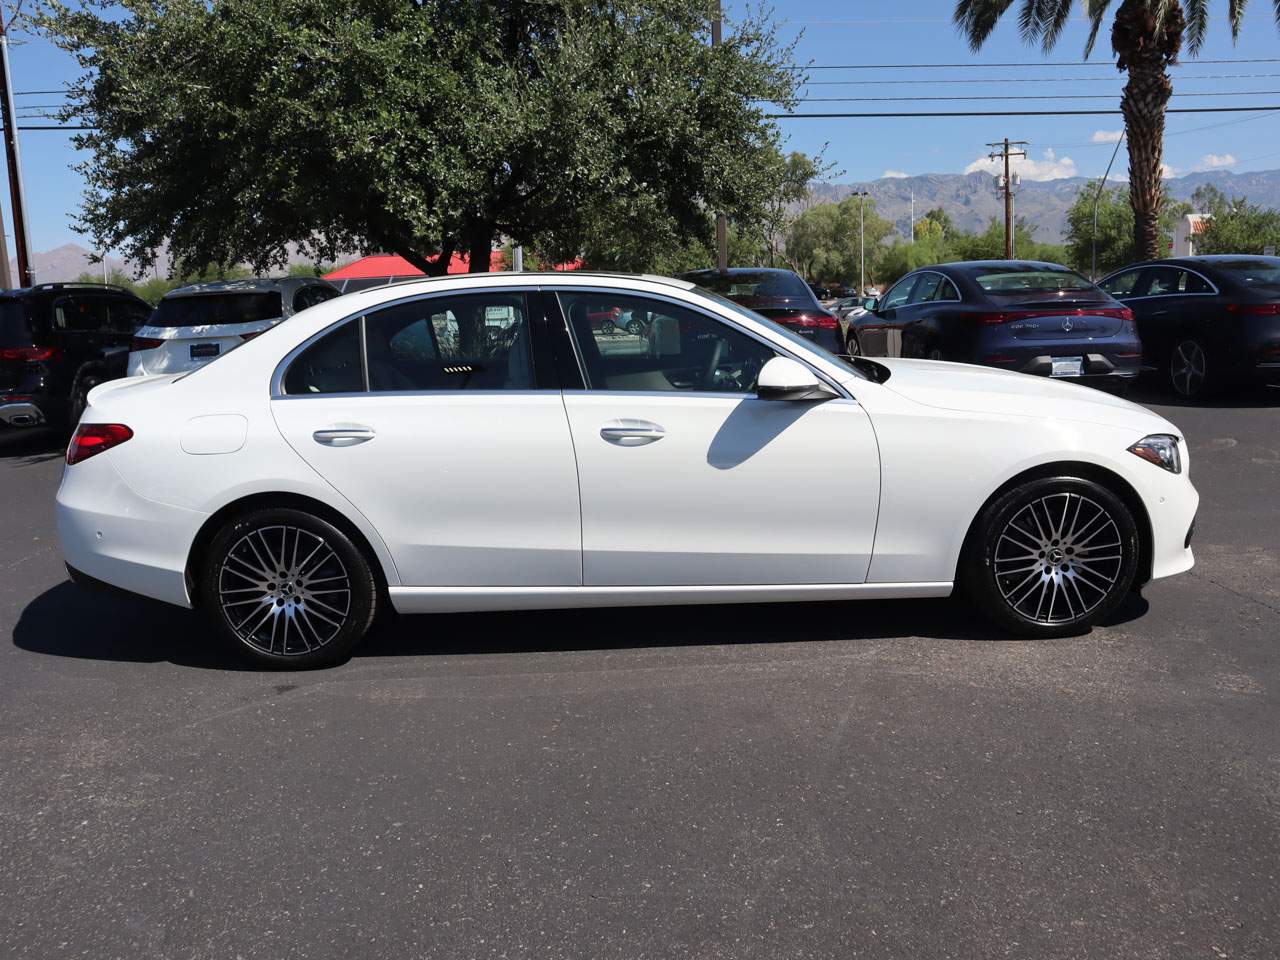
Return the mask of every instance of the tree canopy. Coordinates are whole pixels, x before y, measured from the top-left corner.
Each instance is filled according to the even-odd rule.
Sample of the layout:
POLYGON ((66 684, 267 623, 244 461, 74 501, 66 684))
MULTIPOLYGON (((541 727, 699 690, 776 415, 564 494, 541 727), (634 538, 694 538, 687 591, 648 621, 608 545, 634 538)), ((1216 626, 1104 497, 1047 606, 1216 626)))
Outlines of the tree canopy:
POLYGON ((78 137, 87 188, 79 223, 100 248, 117 249, 144 266, 166 245, 179 271, 245 262, 259 269, 283 264, 291 241, 313 260, 333 260, 345 251, 379 249, 398 253, 427 272, 439 272, 453 251, 470 253, 473 269, 487 269, 491 245, 500 234, 564 260, 606 223, 630 236, 690 240, 702 234, 711 210, 722 210, 740 224, 763 224, 788 178, 767 111, 791 104, 799 78, 764 14, 733 22, 721 46, 709 45, 709 5, 701 0, 421 0, 95 0, 69 7, 54 0, 39 21, 40 29, 76 57, 84 72, 71 86, 63 119, 93 127, 78 137))
MULTIPOLYGON (((1097 265, 1099 277, 1142 258, 1139 253, 1134 234, 1134 210, 1128 199, 1126 187, 1104 188, 1099 196, 1097 184, 1092 182, 1081 186, 1068 212, 1067 262, 1086 276, 1090 273, 1094 246, 1094 202, 1097 197, 1097 265)), ((1167 198, 1162 201, 1158 224, 1162 256, 1167 255, 1167 248, 1177 220, 1192 209, 1186 202, 1170 202, 1167 198)))

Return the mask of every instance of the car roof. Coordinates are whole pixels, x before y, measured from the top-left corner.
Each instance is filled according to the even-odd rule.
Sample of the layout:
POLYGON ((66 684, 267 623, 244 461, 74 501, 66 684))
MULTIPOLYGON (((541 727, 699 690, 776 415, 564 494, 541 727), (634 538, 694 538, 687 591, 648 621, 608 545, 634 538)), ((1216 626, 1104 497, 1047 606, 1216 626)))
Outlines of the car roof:
POLYGON ((41 283, 28 287, 13 288, 0 291, 0 297, 12 299, 42 294, 63 293, 92 293, 141 299, 133 292, 125 287, 115 284, 86 281, 54 281, 41 283))
MULTIPOLYGON (((722 274, 729 275, 754 274, 769 273, 799 275, 790 269, 770 267, 740 267, 729 267, 722 274)), ((709 275, 722 273, 717 268, 704 268, 682 273, 682 277, 709 275)))
POLYGON ((316 284, 327 286, 333 286, 330 282, 319 277, 305 277, 289 276, 280 278, 264 277, 205 281, 177 288, 168 292, 162 299, 229 293, 266 293, 273 292, 288 293, 303 285, 316 284))
POLYGON ((991 259, 986 260, 954 261, 930 267, 921 267, 920 270, 934 269, 938 267, 990 269, 1026 268, 1063 270, 1073 272, 1070 267, 1048 261, 991 259))

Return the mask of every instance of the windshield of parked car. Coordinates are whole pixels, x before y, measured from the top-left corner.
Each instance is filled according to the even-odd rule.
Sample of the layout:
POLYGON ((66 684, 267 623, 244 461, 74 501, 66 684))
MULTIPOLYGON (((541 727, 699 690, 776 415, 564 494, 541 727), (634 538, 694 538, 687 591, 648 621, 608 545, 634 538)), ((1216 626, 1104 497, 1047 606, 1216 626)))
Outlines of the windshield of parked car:
POLYGON ((734 271, 723 274, 717 271, 701 271, 695 274, 690 274, 685 277, 704 288, 745 306, 758 309, 793 307, 799 303, 809 307, 819 307, 812 290, 799 276, 789 271, 774 271, 734 271))
POLYGON ((1082 276, 1065 268, 1011 264, 1006 266, 972 268, 969 274, 984 292, 999 295, 1014 295, 1028 293, 1052 293, 1064 291, 1097 292, 1097 287, 1082 276))
POLYGON ((822 357, 839 366, 849 370, 861 378, 883 383, 888 375, 887 368, 859 358, 853 358, 835 355, 811 340, 804 337, 758 313, 708 288, 698 287, 699 292, 735 313, 769 325, 771 329, 787 340, 801 346, 806 350, 819 353, 822 357))
POLYGON ((1260 287, 1280 287, 1280 258, 1225 260, 1223 261, 1214 261, 1213 266, 1237 281, 1251 288, 1260 287))
POLYGON ((246 292, 207 294, 171 297, 162 300, 147 324, 154 327, 189 327, 209 325, 249 323, 277 319, 282 316, 282 302, 280 292, 246 292))

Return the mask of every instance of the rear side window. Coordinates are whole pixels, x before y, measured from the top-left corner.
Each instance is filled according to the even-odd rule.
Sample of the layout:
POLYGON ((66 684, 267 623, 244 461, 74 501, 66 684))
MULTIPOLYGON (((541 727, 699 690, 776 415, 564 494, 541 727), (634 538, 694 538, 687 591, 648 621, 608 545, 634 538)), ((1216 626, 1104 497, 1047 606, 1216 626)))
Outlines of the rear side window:
POLYGON ((108 332, 112 330, 109 303, 106 298, 89 296, 78 296, 57 300, 54 305, 54 325, 56 329, 81 333, 108 332))
POLYGON ((364 392, 365 386, 361 359, 360 318, 347 322, 324 336, 303 351, 291 364, 284 379, 284 392, 293 395, 364 392))
POLYGON ((911 297, 911 303, 918 303, 936 299, 937 293, 944 279, 940 274, 932 273, 921 274, 911 297))
POLYGON ((167 298, 161 301, 151 318, 150 325, 158 327, 187 327, 258 322, 280 318, 282 314, 282 303, 279 291, 260 292, 203 294, 167 298))

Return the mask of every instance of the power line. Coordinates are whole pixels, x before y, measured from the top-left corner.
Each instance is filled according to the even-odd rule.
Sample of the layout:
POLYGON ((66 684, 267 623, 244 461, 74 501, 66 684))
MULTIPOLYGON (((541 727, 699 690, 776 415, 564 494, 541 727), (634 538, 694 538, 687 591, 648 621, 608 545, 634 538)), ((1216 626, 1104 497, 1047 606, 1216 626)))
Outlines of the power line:
MULTIPOLYGON (((905 102, 928 101, 999 101, 1022 100, 1110 100, 1120 97, 1119 93, 1106 94, 1028 95, 988 96, 976 95, 914 96, 860 97, 801 97, 795 102, 905 102)), ((1280 95, 1280 90, 1265 90, 1261 91, 1240 91, 1197 93, 1174 93, 1173 97, 1217 97, 1240 96, 1265 96, 1280 95)))
MULTIPOLYGON (((1114 83, 1120 81, 1120 76, 1108 77, 1054 77, 950 78, 866 80, 806 81, 802 86, 850 86, 895 85, 979 84, 1052 83, 1114 83)), ((1238 73, 1236 74, 1192 75, 1178 79, 1199 80, 1230 80, 1280 77, 1280 73, 1238 73)))
MULTIPOLYGON (((1112 61, 1034 61, 1030 62, 995 62, 983 63, 973 62, 951 63, 847 64, 797 65, 797 69, 812 70, 874 70, 897 69, 951 69, 1018 68, 1076 66, 1116 68, 1112 61)), ((1201 64, 1213 64, 1218 65, 1231 64, 1280 63, 1280 58, 1230 58, 1226 59, 1203 59, 1175 65, 1182 67, 1201 64)))
MULTIPOLYGON (((1062 110, 965 111, 868 112, 778 113, 764 115, 771 119, 896 118, 1022 116, 1098 116, 1121 115, 1121 110, 1068 109, 1062 110)), ((1167 108, 1165 114, 1246 112, 1261 111, 1280 111, 1280 105, 1260 106, 1207 107, 1185 108, 1167 108)))

